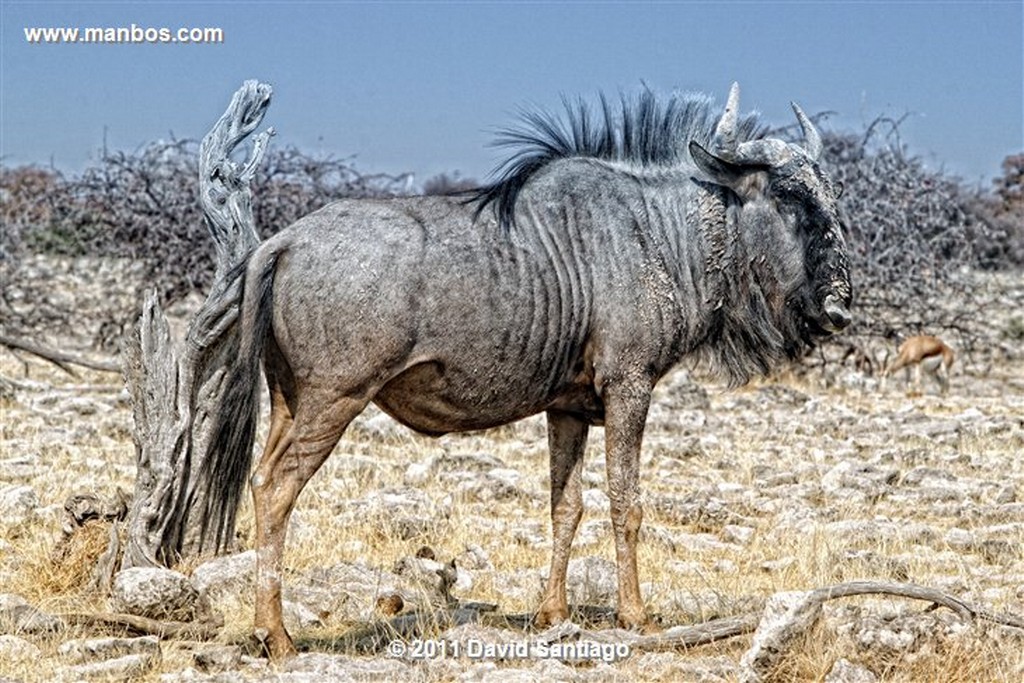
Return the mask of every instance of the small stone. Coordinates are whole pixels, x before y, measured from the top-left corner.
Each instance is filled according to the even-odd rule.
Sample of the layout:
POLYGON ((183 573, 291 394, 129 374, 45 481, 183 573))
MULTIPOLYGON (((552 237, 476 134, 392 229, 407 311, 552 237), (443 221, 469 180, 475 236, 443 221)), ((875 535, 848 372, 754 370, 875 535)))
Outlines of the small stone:
POLYGON ((141 677, 159 665, 160 659, 148 656, 132 654, 114 659, 79 665, 64 667, 58 670, 58 679, 63 680, 128 680, 141 677))
POLYGON ((65 626, 60 619, 37 609, 26 601, 20 596, 13 594, 0 594, 0 633, 19 634, 39 634, 57 632, 65 626))
POLYGON ((193 570, 191 577, 191 583, 199 591, 213 597, 218 597, 226 594, 253 590, 255 584, 256 564, 256 551, 250 550, 244 552, 215 558, 200 565, 193 570))
POLYGON ((319 615, 302 603, 283 599, 282 603, 283 617, 286 627, 290 629, 297 628, 301 629, 322 627, 323 623, 319 615))
POLYGON ((198 591, 183 574, 165 568, 153 567, 136 567, 119 572, 114 578, 111 597, 111 606, 114 611, 157 619, 170 619, 180 621, 190 621, 195 618, 198 605, 198 591))
POLYGON ((353 426, 355 430, 371 437, 383 440, 396 440, 409 433, 403 429, 401 425, 388 415, 384 413, 378 413, 378 414, 363 420, 357 421, 353 426))
POLYGON ((607 513, 610 508, 610 499, 604 491, 598 488, 591 488, 584 491, 582 495, 585 510, 592 512, 607 513))
POLYGON ((723 527, 722 532, 722 539, 727 542, 742 545, 748 545, 755 532, 754 528, 745 526, 729 524, 723 527))
POLYGON ((867 668, 851 662, 845 658, 841 658, 835 662, 832 668, 826 676, 825 683, 873 683, 878 680, 876 675, 867 668))
POLYGON ((786 557, 775 560, 764 561, 759 565, 762 570, 771 573, 777 573, 785 570, 792 566, 796 563, 796 559, 792 557, 786 557))
POLYGON ((570 603, 579 604, 601 605, 613 603, 616 598, 618 587, 618 575, 615 563, 603 558, 594 556, 589 556, 572 560, 568 563, 567 576, 567 585, 568 599, 570 603))
POLYGON ((977 542, 974 534, 962 528, 954 527, 947 531, 944 540, 949 547, 956 550, 966 551, 975 547, 977 542))
POLYGON ((412 463, 407 467, 403 477, 403 484, 410 487, 421 486, 427 483, 430 477, 433 467, 433 462, 426 462, 412 463))
POLYGON ((458 591, 469 591, 473 584, 472 574, 461 567, 446 565, 434 560, 416 557, 406 557, 399 559, 394 568, 394 573, 398 576, 406 578, 433 591, 442 591, 443 585, 458 591))
POLYGON ((1016 502, 1016 488, 1012 485, 1005 485, 1000 489, 995 498, 994 502, 999 505, 1008 504, 1016 502))
POLYGON ((137 638, 105 638, 74 640, 63 643, 58 649, 58 655, 68 664, 86 664, 94 662, 118 659, 127 656, 136 656, 159 660, 161 653, 158 637, 154 636, 146 636, 137 638))
POLYGON ((0 635, 0 662, 25 662, 37 660, 42 656, 41 650, 35 645, 29 641, 19 637, 11 635, 0 635))
POLYGON ((458 560, 459 566, 475 571, 490 570, 494 568, 490 560, 489 554, 478 544, 467 544, 464 552, 459 556, 458 560))
POLYGON ((376 602, 376 608, 379 613, 386 616, 390 616, 400 613, 404 607, 404 601, 401 595, 394 593, 389 593, 378 598, 376 602))
POLYGON ((223 646, 205 649, 195 653, 193 659, 198 670, 207 673, 219 673, 236 669, 241 665, 242 651, 239 646, 223 646))
POLYGON ((26 485, 11 485, 0 487, 0 524, 12 527, 30 521, 36 516, 36 512, 40 505, 38 497, 33 489, 26 485))
POLYGON ((719 559, 712 564, 711 568, 715 573, 724 574, 737 574, 739 571, 738 565, 730 559, 719 559))

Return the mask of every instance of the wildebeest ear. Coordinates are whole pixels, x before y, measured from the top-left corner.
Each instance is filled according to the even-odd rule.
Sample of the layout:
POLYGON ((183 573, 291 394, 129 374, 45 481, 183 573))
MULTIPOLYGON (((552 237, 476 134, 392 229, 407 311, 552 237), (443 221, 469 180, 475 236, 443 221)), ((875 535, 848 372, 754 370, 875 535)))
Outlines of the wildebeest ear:
POLYGON ((690 141, 689 146, 690 155, 697 167, 715 183, 731 188, 735 188, 743 177, 744 171, 743 166, 728 161, 712 154, 695 141, 690 141))

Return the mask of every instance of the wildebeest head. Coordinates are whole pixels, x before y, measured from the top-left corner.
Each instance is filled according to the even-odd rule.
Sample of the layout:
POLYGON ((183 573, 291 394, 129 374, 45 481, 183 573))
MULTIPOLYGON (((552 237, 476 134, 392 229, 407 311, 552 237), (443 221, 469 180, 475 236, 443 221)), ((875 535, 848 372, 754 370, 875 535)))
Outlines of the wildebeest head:
POLYGON ((801 145, 772 138, 757 139, 738 143, 736 130, 739 90, 734 83, 724 112, 716 128, 708 150, 693 140, 689 146, 691 157, 699 169, 715 183, 729 189, 737 197, 738 226, 752 270, 771 273, 766 303, 774 320, 795 326, 799 344, 840 331, 850 323, 849 305, 852 297, 846 248, 837 203, 841 190, 822 170, 817 162, 822 152, 821 137, 812 122, 796 104, 791 104, 805 137, 801 145))

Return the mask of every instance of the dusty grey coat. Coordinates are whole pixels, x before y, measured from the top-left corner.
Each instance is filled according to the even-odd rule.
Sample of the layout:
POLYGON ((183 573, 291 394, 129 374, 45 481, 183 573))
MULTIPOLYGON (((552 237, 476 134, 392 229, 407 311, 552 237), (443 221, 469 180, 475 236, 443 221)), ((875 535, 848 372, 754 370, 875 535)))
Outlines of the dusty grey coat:
POLYGON ((654 383, 687 356, 705 358, 738 383, 848 324, 851 291, 836 189, 815 162, 822 144, 811 122, 793 106, 806 137, 802 145, 761 138, 756 120, 737 121, 738 90, 735 86, 721 118, 704 99, 673 99, 662 106, 647 92, 616 115, 605 101, 596 123, 582 107, 571 111, 567 125, 537 114, 506 138, 519 146, 501 178, 472 197, 419 197, 335 202, 259 245, 237 276, 245 280, 239 319, 241 340, 231 393, 219 410, 222 428, 208 460, 224 494, 220 504, 233 511, 250 465, 258 365, 262 358, 273 405, 270 436, 253 480, 262 576, 257 598, 257 626, 269 632, 270 652, 287 653, 292 646, 280 620, 280 577, 284 530, 296 496, 333 448, 346 426, 371 401, 411 428, 430 434, 493 427, 547 410, 550 427, 554 543, 552 574, 538 621, 565 618, 564 564, 579 515, 579 467, 588 425, 605 424, 612 518, 620 573, 620 622, 635 626, 645 619, 636 576, 636 535, 642 515, 637 474, 643 424, 654 383))

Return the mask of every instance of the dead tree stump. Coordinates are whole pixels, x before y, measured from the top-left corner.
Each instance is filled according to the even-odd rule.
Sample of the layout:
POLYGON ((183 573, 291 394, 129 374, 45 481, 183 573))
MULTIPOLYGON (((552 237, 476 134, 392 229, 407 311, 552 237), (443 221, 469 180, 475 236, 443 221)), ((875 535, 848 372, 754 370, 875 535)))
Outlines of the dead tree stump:
POLYGON ((230 153, 258 127, 270 103, 271 87, 256 81, 247 81, 235 94, 228 108, 201 144, 199 167, 200 194, 206 224, 216 248, 217 264, 215 280, 207 299, 191 321, 183 347, 175 344, 155 293, 148 295, 135 333, 127 338, 123 355, 126 383, 132 397, 138 474, 127 520, 127 540, 121 568, 171 564, 180 558, 216 553, 219 539, 233 535, 238 501, 217 505, 199 475, 211 439, 221 394, 227 390, 224 367, 238 346, 237 333, 231 328, 238 314, 239 286, 229 274, 259 242, 252 213, 250 184, 274 130, 269 129, 256 136, 248 159, 243 163, 232 162, 230 153))

